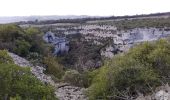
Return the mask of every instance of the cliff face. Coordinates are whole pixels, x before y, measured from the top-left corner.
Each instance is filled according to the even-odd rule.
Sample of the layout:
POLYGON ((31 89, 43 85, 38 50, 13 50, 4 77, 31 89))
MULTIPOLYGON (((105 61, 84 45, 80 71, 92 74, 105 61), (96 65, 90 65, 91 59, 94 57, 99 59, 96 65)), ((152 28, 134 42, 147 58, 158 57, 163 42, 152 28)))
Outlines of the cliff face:
POLYGON ((153 41, 158 40, 164 38, 168 38, 166 37, 170 36, 170 30, 169 30, 166 28, 160 28, 162 29, 154 28, 137 28, 129 30, 124 30, 118 31, 118 29, 114 35, 113 33, 113 44, 105 48, 106 49, 101 51, 101 55, 105 56, 106 57, 111 58, 116 54, 120 52, 125 52, 129 50, 129 48, 130 48, 137 44, 148 41, 153 41))
POLYGON ((152 41, 157 40, 162 38, 166 38, 166 37, 170 36, 170 31, 163 28, 162 29, 152 28, 137 28, 133 29, 124 31, 117 31, 117 34, 115 34, 114 41, 114 45, 121 51, 126 51, 131 47, 136 44, 147 41, 152 41))
MULTIPOLYGON (((167 27, 163 28, 152 28, 154 27, 146 28, 137 28, 125 30, 117 30, 119 29, 115 26, 113 25, 109 25, 91 24, 80 25, 76 24, 69 25, 65 24, 67 25, 55 25, 52 27, 52 31, 53 31, 57 34, 65 34, 67 37, 67 35, 80 34, 82 35, 85 41, 90 42, 93 44, 100 46, 105 46, 101 51, 101 56, 106 56, 104 57, 112 58, 114 55, 115 54, 126 51, 130 48, 134 46, 136 44, 146 41, 152 41, 156 40, 170 36, 170 31, 167 27), (108 44, 107 43, 108 41, 112 41, 108 44)), ((50 33, 51 37, 52 35, 52 42, 55 46, 55 52, 56 54, 61 51, 66 51, 67 53, 69 48, 66 44, 69 42, 65 41, 61 43, 60 41, 61 46, 58 46, 60 45, 56 43, 57 40, 57 43, 59 39, 56 39, 54 33, 52 34, 50 33)), ((44 41, 45 40, 49 42, 51 41, 47 40, 47 35, 49 35, 49 33, 46 33, 44 41)))
POLYGON ((151 41, 156 40, 160 38, 163 38, 169 35, 169 29, 167 28, 137 28, 126 30, 118 30, 116 26, 112 25, 100 25, 95 24, 93 25, 89 24, 81 25, 73 25, 75 24, 69 25, 71 24, 67 25, 68 24, 64 25, 51 25, 53 26, 51 30, 57 34, 63 34, 67 35, 76 34, 82 34, 87 41, 88 41, 92 40, 97 43, 98 42, 99 43, 102 41, 98 41, 104 39, 109 38, 114 40, 115 44, 119 44, 119 41, 122 45, 123 43, 121 42, 130 43, 134 41, 134 42, 151 41), (98 40, 96 41, 93 40, 98 40))
POLYGON ((46 41, 48 43, 52 44, 54 47, 54 51, 52 52, 56 55, 60 53, 67 53, 69 49, 69 44, 68 46, 69 41, 65 40, 67 39, 63 37, 56 37, 55 34, 49 31, 50 32, 46 32, 46 33, 43 37, 44 41, 46 41))
POLYGON ((41 30, 45 32, 49 31, 49 29, 53 32, 52 37, 52 42, 49 38, 50 41, 46 40, 48 39, 47 37, 48 33, 45 34, 45 41, 49 42, 55 46, 55 50, 54 53, 58 55, 61 51, 68 52, 68 55, 66 55, 66 59, 64 63, 65 64, 66 62, 67 66, 72 66, 72 67, 76 66, 80 67, 80 66, 84 68, 88 66, 88 68, 96 68, 95 66, 101 65, 103 64, 98 64, 98 62, 102 62, 102 57, 112 58, 115 54, 123 52, 134 46, 136 44, 146 41, 152 41, 157 40, 161 38, 166 38, 170 33, 168 24, 166 27, 164 23, 168 21, 168 19, 164 21, 156 20, 154 19, 152 23, 152 21, 144 20, 131 20, 115 21, 111 20, 101 21, 90 21, 86 23, 61 23, 49 24, 37 25, 33 25, 33 27, 37 27, 41 29, 41 30), (67 39, 63 37, 62 42, 58 43, 57 42, 62 39, 55 38, 57 37, 54 35, 63 35, 67 37, 67 39), (164 25, 164 27, 154 28, 160 25, 164 25), (65 40, 69 39, 69 43, 65 40), (158 23, 154 22, 157 21, 158 23), (126 26, 127 28, 124 27, 126 26))

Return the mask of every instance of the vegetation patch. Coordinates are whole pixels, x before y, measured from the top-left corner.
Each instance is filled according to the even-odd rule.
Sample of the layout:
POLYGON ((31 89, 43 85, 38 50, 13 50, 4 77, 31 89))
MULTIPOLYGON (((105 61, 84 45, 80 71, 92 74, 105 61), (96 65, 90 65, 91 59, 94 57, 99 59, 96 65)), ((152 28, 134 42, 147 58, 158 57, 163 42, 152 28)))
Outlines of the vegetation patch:
POLYGON ((159 41, 151 43, 146 42, 146 43, 141 44, 136 47, 132 48, 129 52, 122 55, 118 55, 116 56, 112 59, 106 62, 103 67, 100 68, 98 74, 94 77, 91 85, 89 89, 89 96, 91 100, 94 100, 99 98, 106 99, 115 99, 115 100, 135 98, 139 95, 137 94, 140 93, 146 94, 149 93, 155 89, 155 87, 161 85, 161 83, 169 83, 170 60, 170 51, 169 46, 170 48, 170 43, 166 40, 159 40, 159 41))
POLYGON ((32 74, 29 68, 28 67, 26 68, 21 67, 14 64, 13 63, 12 59, 8 54, 6 50, 0 50, 0 99, 3 100, 40 100, 56 100, 54 93, 53 87, 46 85, 41 82, 35 77, 32 74))
POLYGON ((6 63, 6 64, 10 63, 14 63, 12 58, 9 56, 7 51, 5 50, 0 50, 0 65, 2 63, 6 63))

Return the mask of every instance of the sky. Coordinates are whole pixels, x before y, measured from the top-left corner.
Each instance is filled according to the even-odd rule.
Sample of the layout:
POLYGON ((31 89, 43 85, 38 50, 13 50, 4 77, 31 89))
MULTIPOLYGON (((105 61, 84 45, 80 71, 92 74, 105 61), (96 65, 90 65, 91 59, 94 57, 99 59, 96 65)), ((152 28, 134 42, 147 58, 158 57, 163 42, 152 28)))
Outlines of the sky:
POLYGON ((0 16, 22 16, 41 15, 80 15, 99 16, 119 16, 128 15, 145 14, 161 12, 169 12, 170 10, 170 0, 0 0, 0 16))

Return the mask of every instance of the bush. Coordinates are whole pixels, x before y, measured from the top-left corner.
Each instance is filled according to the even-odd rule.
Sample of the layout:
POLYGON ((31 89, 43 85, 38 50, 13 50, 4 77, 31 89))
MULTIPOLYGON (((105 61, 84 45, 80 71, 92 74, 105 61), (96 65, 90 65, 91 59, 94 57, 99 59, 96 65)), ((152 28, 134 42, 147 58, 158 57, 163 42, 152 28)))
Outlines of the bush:
POLYGON ((6 24, 4 25, 0 25, 0 41, 3 42, 9 42, 14 41, 20 38, 24 35, 24 33, 20 27, 16 25, 12 24, 6 24))
POLYGON ((15 47, 15 41, 22 38, 23 34, 24 34, 22 30, 18 26, 10 24, 5 24, 7 25, 0 25, 0 49, 6 49, 10 51, 13 51, 15 47))
POLYGON ((14 52, 18 54, 18 55, 27 56, 29 53, 29 49, 30 51, 31 46, 27 41, 23 40, 17 40, 16 43, 16 47, 14 48, 14 52))
POLYGON ((1 75, 0 82, 0 99, 5 100, 10 98, 11 97, 18 97, 22 99, 23 100, 33 99, 34 100, 42 100, 44 98, 46 100, 55 100, 54 90, 49 86, 47 84, 47 86, 42 83, 32 75, 29 69, 30 68, 23 68, 16 65, 10 64, 0 64, 0 77, 1 75))
POLYGON ((62 78, 62 82, 63 81, 72 85, 82 87, 88 88, 90 85, 94 76, 97 74, 98 70, 90 71, 85 71, 81 73, 76 70, 67 70, 62 78))
POLYGON ((159 40, 161 41, 156 42, 155 46, 156 45, 154 50, 148 55, 148 60, 149 58, 151 65, 152 63, 152 67, 159 73, 162 78, 166 79, 170 77, 170 72, 169 74, 170 68, 170 42, 168 42, 164 40, 159 40))
POLYGON ((50 54, 51 48, 49 45, 45 44, 45 43, 42 37, 43 35, 41 31, 35 28, 31 27, 27 28, 25 31, 24 29, 26 36, 25 34, 26 39, 31 45, 30 52, 36 52, 42 55, 48 55, 49 52, 50 54))
POLYGON ((9 63, 13 63, 13 61, 11 57, 9 56, 7 51, 5 50, 0 50, 0 64, 3 63, 7 63, 5 64, 9 63))
POLYGON ((46 67, 46 73, 49 74, 53 75, 54 76, 59 79, 63 76, 64 73, 63 66, 58 63, 55 57, 51 56, 48 56, 44 58, 43 63, 46 65, 47 69, 46 67))
POLYGON ((9 56, 7 51, 5 50, 0 50, 0 100, 10 100, 8 99, 25 100, 31 99, 38 100, 56 100, 54 93, 54 91, 52 87, 48 85, 45 85, 42 83, 36 78, 32 75, 30 70, 27 66, 27 68, 23 68, 19 66, 13 64, 13 61, 11 57, 9 56))
POLYGON ((88 88, 91 84, 93 79, 98 73, 99 72, 98 69, 96 69, 92 71, 83 71, 81 74, 82 78, 82 82, 84 82, 80 85, 86 88, 88 88))
POLYGON ((82 80, 83 82, 81 74, 77 71, 75 70, 69 70, 67 71, 66 71, 62 79, 63 81, 71 84, 72 85, 78 85, 76 86, 82 85, 82 80))
POLYGON ((93 79, 92 84, 89 89, 89 96, 92 100, 96 99, 100 97, 104 99, 119 99, 123 98, 130 99, 130 97, 136 97, 139 92, 145 94, 152 91, 152 89, 155 89, 155 87, 160 85, 160 82, 164 82, 169 83, 169 79, 170 63, 170 44, 168 41, 164 40, 159 40, 159 41, 151 43, 146 42, 133 48, 127 53, 122 55, 118 55, 116 56, 111 60, 106 62, 104 66, 100 68, 98 73, 93 79))
POLYGON ((51 47, 44 43, 44 42, 42 38, 42 34, 43 35, 38 29, 34 28, 31 27, 24 30, 19 27, 19 26, 12 24, 7 24, 3 25, 0 25, 0 49, 6 49, 10 51, 10 52, 14 52, 19 55, 23 57, 27 57, 30 52, 36 52, 42 55, 45 55, 52 52, 50 52, 51 49, 49 48, 51 47))
POLYGON ((28 54, 27 59, 29 59, 29 61, 33 64, 42 64, 43 62, 43 56, 36 52, 32 52, 28 54))

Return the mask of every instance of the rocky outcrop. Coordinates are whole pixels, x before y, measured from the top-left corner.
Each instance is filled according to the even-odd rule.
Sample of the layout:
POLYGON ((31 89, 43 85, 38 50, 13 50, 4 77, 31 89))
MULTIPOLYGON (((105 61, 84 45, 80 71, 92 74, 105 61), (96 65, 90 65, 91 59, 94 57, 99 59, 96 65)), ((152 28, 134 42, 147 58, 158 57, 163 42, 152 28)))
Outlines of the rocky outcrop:
POLYGON ((114 51, 116 51, 114 47, 110 46, 108 47, 106 47, 105 50, 101 50, 101 55, 108 58, 112 58, 114 55, 114 51))
POLYGON ((54 49, 54 54, 56 54, 56 55, 60 53, 67 53, 69 50, 69 44, 68 46, 69 42, 70 41, 66 41, 68 40, 64 37, 56 37, 55 34, 49 31, 50 32, 48 32, 43 36, 44 42, 45 40, 48 44, 49 43, 53 45, 55 50, 54 49))
POLYGON ((152 41, 157 40, 162 38, 166 38, 166 37, 170 36, 170 31, 169 31, 164 28, 160 29, 156 28, 136 28, 134 29, 129 30, 123 31, 125 30, 121 31, 117 31, 117 34, 114 35, 114 45, 118 47, 117 48, 121 51, 126 51, 130 48, 134 46, 134 44, 136 44, 147 41, 152 41))
POLYGON ((46 84, 50 84, 50 85, 54 86, 55 90, 56 89, 55 93, 57 98, 59 98, 59 100, 87 100, 87 97, 83 94, 85 93, 83 88, 78 87, 69 85, 70 84, 62 83, 56 83, 52 80, 51 76, 47 75, 43 73, 45 69, 46 68, 44 68, 40 66, 34 66, 27 60, 13 53, 8 53, 13 59, 14 63, 22 67, 30 67, 31 71, 32 74, 38 79, 42 82, 46 84))
POLYGON ((165 28, 160 29, 156 28, 134 28, 136 29, 127 30, 117 31, 115 35, 114 33, 113 44, 113 45, 109 47, 106 47, 105 50, 101 51, 101 55, 102 55, 108 58, 112 58, 115 54, 122 52, 126 52, 127 51, 132 47, 137 44, 147 41, 153 41, 158 40, 164 38, 168 38, 166 37, 170 36, 170 30, 168 30, 165 28))
MULTIPOLYGON (((90 21, 85 24, 71 23, 62 23, 50 24, 50 31, 51 30, 57 34, 62 34, 66 35, 75 34, 81 34, 85 40, 85 41, 89 41, 91 43, 104 47, 108 40, 113 40, 114 42, 114 51, 109 52, 107 51, 102 51, 101 55, 106 55, 106 57, 110 57, 114 55, 114 53, 112 52, 117 52, 118 49, 118 52, 128 51, 128 49, 134 46, 134 44, 140 43, 146 41, 152 41, 157 40, 161 38, 164 38, 170 35, 170 31, 168 27, 160 28, 156 28, 152 27, 148 28, 137 28, 125 30, 119 30, 120 28, 118 27, 117 29, 116 24, 112 23, 112 21, 109 21, 109 23, 102 23, 103 21, 100 22, 96 21, 97 22, 90 21)), ((48 29, 49 31, 49 27, 45 29, 48 29)), ((49 25, 46 25, 46 27, 49 26, 49 25)), ((41 28, 44 29, 44 27, 41 28)), ((36 27, 35 25, 34 27, 36 27)))

